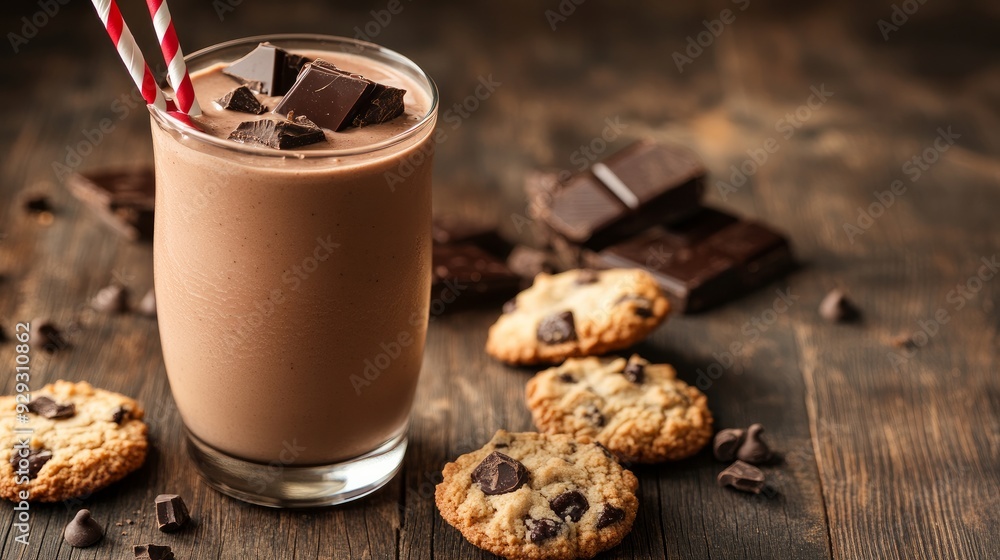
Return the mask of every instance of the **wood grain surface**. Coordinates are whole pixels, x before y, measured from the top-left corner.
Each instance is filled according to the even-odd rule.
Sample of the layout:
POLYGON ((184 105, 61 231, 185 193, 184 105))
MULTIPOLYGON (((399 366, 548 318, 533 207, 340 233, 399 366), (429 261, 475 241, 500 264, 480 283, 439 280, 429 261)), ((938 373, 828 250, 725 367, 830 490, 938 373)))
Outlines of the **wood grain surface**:
MULTIPOLYGON (((521 180, 534 167, 575 170, 581 162, 643 136, 688 144, 703 157, 712 174, 708 197, 714 205, 773 224, 790 235, 803 266, 798 273, 702 316, 675 317, 636 349, 648 358, 674 363, 682 377, 705 388, 720 428, 762 422, 783 460, 766 470, 770 491, 757 497, 716 487, 715 476, 724 468, 706 453, 679 463, 639 468, 641 508, 632 534, 603 558, 834 558, 839 559, 996 558, 1000 546, 1000 397, 996 271, 991 263, 1000 251, 1000 45, 995 31, 1000 15, 993 2, 841 2, 826 4, 741 0, 698 3, 504 2, 336 2, 238 0, 170 1, 186 51, 241 36, 290 31, 355 35, 357 26, 375 41, 408 54, 438 81, 446 139, 436 150, 436 212, 498 222, 507 235, 527 237, 521 180), (815 311, 825 292, 844 288, 864 311, 860 324, 830 325, 815 311), (482 79, 500 83, 492 94, 461 111, 482 79), (383 25, 376 18, 389 4, 401 8, 383 25), (776 290, 794 304, 781 313, 776 290), (899 335, 910 335, 914 348, 894 344, 899 335), (733 172, 753 169, 742 184, 733 172)), ((166 380, 155 321, 134 315, 110 316, 87 310, 87 299, 113 279, 128 285, 136 302, 151 285, 151 246, 123 240, 66 192, 52 167, 55 161, 83 170, 151 162, 148 117, 88 3, 58 3, 58 13, 39 18, 43 2, 5 3, 0 21, 10 44, 0 45, 0 284, 0 325, 9 336, 14 323, 47 316, 70 331, 70 349, 51 355, 34 353, 33 386, 64 377, 138 397, 147 408, 153 451, 143 468, 112 487, 72 503, 32 506, 30 546, 15 543, 10 504, 0 505, 0 559, 125 559, 138 542, 169 544, 180 559, 489 558, 441 520, 432 501, 443 463, 484 443, 496 429, 531 430, 522 389, 532 370, 510 368, 488 358, 481 349, 497 308, 433 316, 404 470, 379 493, 341 508, 281 512, 247 505, 206 488, 183 452, 181 426, 166 380), (175 536, 157 532, 151 500, 162 491, 183 494, 197 521, 175 536), (62 529, 79 507, 89 507, 108 535, 94 548, 72 550, 61 539, 62 529), (56 206, 49 226, 21 211, 28 192, 48 192, 56 206)), ((155 45, 143 2, 119 1, 144 47, 155 45)), ((13 392, 14 349, 0 343, 0 391, 13 392)))

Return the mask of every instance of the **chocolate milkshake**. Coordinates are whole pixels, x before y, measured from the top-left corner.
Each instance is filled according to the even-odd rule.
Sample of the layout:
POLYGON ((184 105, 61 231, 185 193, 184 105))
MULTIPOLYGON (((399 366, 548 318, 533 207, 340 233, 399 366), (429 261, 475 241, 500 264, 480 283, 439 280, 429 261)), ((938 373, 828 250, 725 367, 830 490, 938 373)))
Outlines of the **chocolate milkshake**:
MULTIPOLYGON (((341 38, 270 38, 272 43, 308 60, 322 59, 347 72, 405 92, 403 113, 382 123, 323 130, 319 142, 282 150, 228 139, 242 123, 264 119, 286 122, 297 115, 251 114, 222 108, 216 102, 242 83, 223 72, 230 62, 253 48, 256 40, 215 47, 189 57, 193 83, 203 114, 193 119, 203 132, 186 130, 154 112, 153 140, 157 183, 154 264, 161 342, 173 395, 192 440, 195 458, 212 485, 240 498, 269 505, 312 505, 342 502, 375 490, 396 472, 405 446, 405 432, 421 365, 428 316, 431 237, 431 138, 436 117, 436 94, 433 84, 414 64, 394 53, 341 38)), ((269 111, 279 105, 284 97, 256 91, 254 97, 269 111)))

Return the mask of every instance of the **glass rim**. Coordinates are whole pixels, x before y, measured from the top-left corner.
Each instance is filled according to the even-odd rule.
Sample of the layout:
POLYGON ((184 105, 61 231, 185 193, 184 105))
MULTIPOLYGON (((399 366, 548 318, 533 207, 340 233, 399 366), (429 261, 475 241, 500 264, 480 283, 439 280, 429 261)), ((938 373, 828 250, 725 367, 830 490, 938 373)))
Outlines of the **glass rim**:
POLYGON ((303 151, 289 150, 285 151, 239 143, 190 128, 153 105, 146 105, 156 124, 162 128, 219 148, 251 155, 285 159, 306 159, 340 157, 371 154, 407 141, 434 119, 439 103, 439 93, 435 82, 424 70, 409 58, 391 49, 369 42, 341 36, 303 33, 259 35, 230 40, 208 46, 185 56, 185 62, 190 63, 199 58, 233 47, 264 42, 312 41, 356 46, 357 50, 351 53, 367 57, 366 51, 376 53, 411 70, 423 83, 431 97, 427 112, 416 122, 406 129, 384 140, 358 147, 303 151))

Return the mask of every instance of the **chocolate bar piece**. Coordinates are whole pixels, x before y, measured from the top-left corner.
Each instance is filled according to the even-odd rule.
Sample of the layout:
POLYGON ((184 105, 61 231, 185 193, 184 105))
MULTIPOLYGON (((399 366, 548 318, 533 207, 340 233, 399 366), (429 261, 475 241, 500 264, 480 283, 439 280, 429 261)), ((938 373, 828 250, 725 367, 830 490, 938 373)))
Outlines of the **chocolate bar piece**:
POLYGON ((504 261, 511 248, 511 244, 502 238, 495 229, 466 222, 450 221, 435 221, 433 228, 431 313, 435 315, 456 309, 467 308, 479 303, 508 298, 522 288, 522 278, 510 270, 504 261))
POLYGON ((73 195, 93 210, 107 223, 120 233, 130 240, 152 240, 153 233, 155 183, 153 169, 148 167, 128 170, 99 171, 83 174, 72 174, 66 178, 66 186, 73 195))
POLYGON ((294 83, 301 69, 310 60, 304 57, 292 54, 268 43, 261 43, 251 52, 230 64, 223 69, 223 73, 237 79, 252 90, 266 95, 277 96, 285 95, 294 83))
POLYGON ((704 189, 705 169, 694 154, 683 148, 646 141, 639 141, 572 177, 552 195, 547 207, 538 212, 549 227, 568 241, 596 251, 621 241, 656 224, 675 222, 696 212, 704 189))
POLYGON ((594 264, 606 267, 638 267, 648 269, 656 278, 675 308, 687 314, 701 311, 748 292, 789 271, 794 267, 794 261, 788 241, 781 235, 758 222, 740 220, 735 217, 707 207, 699 214, 678 224, 655 227, 627 241, 600 251, 594 258, 594 264))
POLYGON ((298 116, 292 121, 269 119, 242 122, 236 129, 231 132, 228 138, 240 143, 260 145, 276 149, 291 149, 325 141, 325 134, 321 129, 308 119, 303 116, 298 116))

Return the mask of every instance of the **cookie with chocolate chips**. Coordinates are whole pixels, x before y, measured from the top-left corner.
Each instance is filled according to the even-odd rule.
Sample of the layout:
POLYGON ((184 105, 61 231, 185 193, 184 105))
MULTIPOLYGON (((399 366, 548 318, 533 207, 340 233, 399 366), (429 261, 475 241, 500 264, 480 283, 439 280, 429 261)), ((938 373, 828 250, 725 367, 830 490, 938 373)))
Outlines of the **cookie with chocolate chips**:
POLYGON ((142 420, 144 412, 137 402, 123 395, 95 388, 85 382, 58 381, 33 392, 27 404, 14 396, 0 396, 0 498, 18 500, 18 491, 29 490, 31 501, 55 502, 91 493, 121 479, 142 465, 147 453, 147 426, 142 420), (24 428, 32 429, 27 435, 18 431, 24 428))
POLYGON ((436 487, 435 500, 442 517, 475 546, 509 559, 564 559, 589 558, 618 544, 630 531, 638 509, 637 478, 597 443, 581 443, 569 436, 532 433, 511 433, 501 429, 483 448, 461 456, 444 467, 442 482, 436 487))
POLYGON ((652 463, 686 458, 698 452, 711 440, 713 420, 705 395, 695 388, 678 379, 673 368, 665 364, 651 364, 637 355, 630 358, 596 358, 568 359, 562 365, 540 372, 526 384, 527 405, 539 430, 554 434, 567 434, 582 440, 599 442, 627 462, 652 463))
POLYGON ((559 362, 567 358, 602 354, 627 347, 642 340, 664 321, 670 305, 652 276, 640 269, 618 269, 600 270, 578 269, 554 275, 539 273, 531 287, 521 293, 504 307, 504 313, 490 329, 486 349, 489 354, 507 363, 519 365, 559 362))

